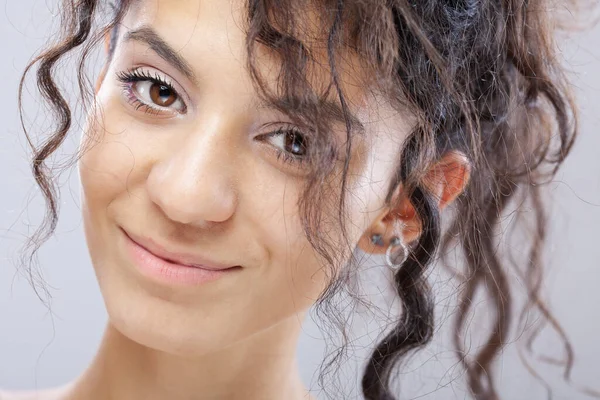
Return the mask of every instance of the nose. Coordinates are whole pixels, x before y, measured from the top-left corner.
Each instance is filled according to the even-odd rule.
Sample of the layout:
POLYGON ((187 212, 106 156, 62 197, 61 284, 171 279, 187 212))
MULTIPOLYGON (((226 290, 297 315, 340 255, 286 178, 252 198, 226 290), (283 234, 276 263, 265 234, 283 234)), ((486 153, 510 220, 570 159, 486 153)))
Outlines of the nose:
POLYGON ((154 164, 147 179, 147 189, 151 199, 169 219, 184 224, 203 226, 226 221, 234 214, 237 202, 231 158, 235 149, 223 136, 223 124, 216 120, 210 128, 206 126, 198 131, 186 135, 184 140, 179 141, 175 149, 154 164))

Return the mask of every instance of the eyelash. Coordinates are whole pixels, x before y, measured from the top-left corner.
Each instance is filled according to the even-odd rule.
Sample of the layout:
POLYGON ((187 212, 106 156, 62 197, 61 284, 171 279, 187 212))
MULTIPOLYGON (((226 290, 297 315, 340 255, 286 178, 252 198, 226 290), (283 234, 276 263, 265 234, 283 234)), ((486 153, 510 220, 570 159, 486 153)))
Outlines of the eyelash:
POLYGON ((156 73, 152 74, 148 71, 144 71, 138 68, 117 73, 117 79, 121 84, 128 101, 137 110, 143 108, 145 113, 156 115, 162 112, 167 108, 148 104, 140 100, 134 92, 133 85, 139 82, 149 82, 166 87, 175 94, 182 103, 184 108, 182 111, 173 111, 179 113, 185 113, 187 107, 178 92, 173 86, 173 85, 156 73))
MULTIPOLYGON (((172 84, 156 73, 152 74, 150 72, 141 70, 138 68, 117 73, 117 79, 121 84, 128 101, 136 110, 143 108, 145 113, 157 115, 164 111, 165 107, 153 106, 141 101, 135 93, 133 85, 138 82, 149 82, 167 87, 171 91, 183 102, 184 110, 180 113, 185 113, 187 107, 172 84)), ((292 155, 277 147, 271 146, 277 160, 287 164, 301 166, 305 164, 308 159, 305 157, 292 155)), ((284 137, 289 134, 298 135, 306 139, 307 135, 294 126, 287 128, 280 128, 270 133, 263 135, 263 137, 271 138, 280 135, 284 137)))

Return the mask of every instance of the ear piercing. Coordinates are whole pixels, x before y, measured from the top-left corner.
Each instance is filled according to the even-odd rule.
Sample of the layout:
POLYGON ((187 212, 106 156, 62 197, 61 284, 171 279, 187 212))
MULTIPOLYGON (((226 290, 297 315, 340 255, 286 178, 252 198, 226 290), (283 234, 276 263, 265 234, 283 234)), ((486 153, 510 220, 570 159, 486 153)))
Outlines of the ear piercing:
POLYGON ((393 237, 390 242, 390 244, 386 251, 386 263, 391 270, 396 271, 406 262, 409 254, 408 248, 404 242, 398 237, 393 237), (392 249, 395 247, 401 247, 403 255, 401 261, 395 264, 392 259, 392 249))
MULTIPOLYGON (((391 240, 385 254, 386 258, 386 263, 389 268, 396 271, 405 263, 408 257, 409 253, 408 248, 405 244, 400 237, 394 236, 391 240), (395 247, 401 247, 403 255, 401 261, 395 264, 392 259, 392 249, 395 247)), ((382 235, 378 234, 373 234, 371 237, 371 242, 377 246, 384 247, 384 241, 382 235)))
POLYGON ((376 245, 379 246, 384 246, 384 243, 382 235, 378 234, 373 234, 371 237, 371 242, 376 245))

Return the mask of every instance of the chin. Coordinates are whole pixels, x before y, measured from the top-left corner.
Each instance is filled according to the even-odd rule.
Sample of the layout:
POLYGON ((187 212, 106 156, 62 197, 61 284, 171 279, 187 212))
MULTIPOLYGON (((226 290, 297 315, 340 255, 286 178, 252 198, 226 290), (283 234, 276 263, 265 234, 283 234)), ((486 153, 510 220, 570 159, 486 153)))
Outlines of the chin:
MULTIPOLYGON (((154 283, 140 277, 122 254, 119 237, 116 229, 85 229, 90 254, 111 327, 128 339, 147 347, 173 354, 188 355, 201 355, 227 345, 245 336, 242 318, 232 319, 235 307, 223 307, 223 292, 219 295, 217 288, 175 288, 154 283), (231 320, 239 321, 238 337, 232 337, 231 320)), ((238 302, 233 295, 231 301, 238 302)))
POLYGON ((110 325, 126 338, 143 346, 171 354, 185 356, 200 356, 225 347, 247 336, 244 321, 238 320, 238 329, 231 329, 231 319, 225 315, 214 314, 215 308, 208 305, 190 304, 175 302, 150 294, 143 288, 124 279, 118 280, 107 279, 101 287, 108 315, 110 325))

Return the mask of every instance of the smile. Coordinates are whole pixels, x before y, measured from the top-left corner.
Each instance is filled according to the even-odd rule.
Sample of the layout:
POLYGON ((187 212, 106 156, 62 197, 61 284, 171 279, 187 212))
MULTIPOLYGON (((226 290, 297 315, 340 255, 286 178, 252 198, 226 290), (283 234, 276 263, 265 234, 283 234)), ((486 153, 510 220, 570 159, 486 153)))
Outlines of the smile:
POLYGON ((138 242, 138 238, 134 239, 124 230, 122 230, 125 240, 127 253, 138 271, 144 276, 160 283, 172 285, 195 286, 207 283, 213 281, 241 270, 242 266, 235 266, 229 267, 221 265, 203 264, 196 262, 190 262, 191 257, 173 255, 146 243, 142 244, 138 242))

